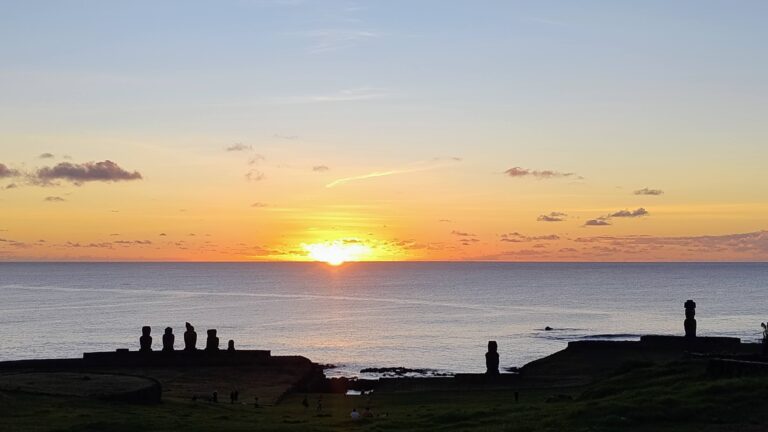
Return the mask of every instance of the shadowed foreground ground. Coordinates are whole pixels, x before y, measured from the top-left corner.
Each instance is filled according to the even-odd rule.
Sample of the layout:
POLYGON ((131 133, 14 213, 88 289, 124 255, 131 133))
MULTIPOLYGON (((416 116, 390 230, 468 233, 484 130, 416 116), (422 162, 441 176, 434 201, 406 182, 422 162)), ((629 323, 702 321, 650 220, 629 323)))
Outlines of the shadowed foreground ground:
POLYGON ((302 394, 293 394, 274 406, 231 405, 227 402, 216 404, 166 397, 159 405, 138 405, 106 402, 76 397, 36 395, 4 391, 0 395, 0 431, 133 431, 137 430, 240 431, 266 430, 283 431, 305 430, 328 431, 452 430, 481 431, 759 431, 768 430, 768 377, 738 378, 712 380, 706 375, 704 363, 694 361, 652 366, 646 363, 627 364, 623 370, 587 386, 520 391, 520 403, 515 403, 512 390, 455 392, 435 391, 380 393, 370 396, 351 396, 323 394, 323 411, 319 414, 315 408, 318 395, 309 395, 310 407, 306 410, 301 406, 302 394), (352 407, 362 410, 369 403, 376 417, 355 422, 348 419, 352 407), (554 401, 552 395, 562 395, 554 401))

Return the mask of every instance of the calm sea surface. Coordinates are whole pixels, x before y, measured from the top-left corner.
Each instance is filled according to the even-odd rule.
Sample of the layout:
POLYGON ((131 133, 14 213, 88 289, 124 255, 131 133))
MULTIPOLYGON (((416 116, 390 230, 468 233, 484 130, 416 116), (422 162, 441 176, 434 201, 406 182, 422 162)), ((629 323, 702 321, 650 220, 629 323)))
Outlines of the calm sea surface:
POLYGON ((755 341, 760 335, 760 322, 768 320, 768 264, 596 264, 468 263, 353 263, 336 268, 314 263, 248 263, 244 264, 136 263, 0 263, 0 360, 79 356, 86 351, 112 350, 122 347, 137 349, 141 325, 152 325, 156 350, 160 347, 163 328, 172 326, 180 346, 185 320, 195 325, 200 345, 208 328, 217 328, 223 347, 232 338, 240 349, 270 349, 276 355, 299 354, 318 362, 341 365, 334 374, 356 374, 362 367, 401 366, 460 372, 483 372, 487 340, 498 340, 502 366, 517 366, 564 348, 568 341, 589 338, 634 339, 645 333, 682 334, 683 302, 690 297, 698 303, 697 315, 699 334, 735 336, 755 341))

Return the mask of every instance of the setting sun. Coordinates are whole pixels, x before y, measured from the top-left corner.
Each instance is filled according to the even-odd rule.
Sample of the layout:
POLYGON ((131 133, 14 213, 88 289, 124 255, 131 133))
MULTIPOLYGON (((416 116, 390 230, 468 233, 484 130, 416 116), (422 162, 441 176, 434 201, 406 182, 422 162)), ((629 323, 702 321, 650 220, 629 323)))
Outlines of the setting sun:
POLYGON ((316 261, 326 262, 330 265, 337 266, 349 261, 358 261, 371 253, 370 247, 355 240, 337 240, 320 243, 306 244, 302 245, 307 252, 309 257, 316 261))

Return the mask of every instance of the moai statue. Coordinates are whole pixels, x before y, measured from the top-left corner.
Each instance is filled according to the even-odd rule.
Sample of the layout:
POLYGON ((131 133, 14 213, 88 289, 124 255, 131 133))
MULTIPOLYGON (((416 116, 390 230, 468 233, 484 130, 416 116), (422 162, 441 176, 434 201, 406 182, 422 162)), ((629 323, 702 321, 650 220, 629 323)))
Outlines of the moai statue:
POLYGON ((193 326, 188 322, 185 323, 186 329, 184 335, 185 351, 196 351, 197 334, 195 331, 193 326))
POLYGON ((150 326, 142 326, 142 335, 140 338, 140 352, 152 352, 151 344, 152 346, 151 328, 150 326))
POLYGON ((174 351, 175 336, 171 327, 167 327, 162 338, 163 347, 161 351, 170 352, 174 351))
POLYGON ((485 355, 486 359, 486 375, 499 375, 499 355, 497 351, 498 347, 496 341, 488 341, 488 351, 485 355))
POLYGON ((231 351, 229 352, 235 351, 235 349, 234 340, 229 340, 228 343, 227 351, 231 351))
POLYGON ((217 336, 217 329, 208 329, 207 332, 207 340, 205 350, 208 351, 219 351, 219 339, 217 336))
POLYGON ((685 309, 685 314, 686 318, 684 322, 685 334, 686 338, 696 338, 697 323, 695 319, 695 313, 696 303, 692 300, 687 300, 684 305, 685 309))

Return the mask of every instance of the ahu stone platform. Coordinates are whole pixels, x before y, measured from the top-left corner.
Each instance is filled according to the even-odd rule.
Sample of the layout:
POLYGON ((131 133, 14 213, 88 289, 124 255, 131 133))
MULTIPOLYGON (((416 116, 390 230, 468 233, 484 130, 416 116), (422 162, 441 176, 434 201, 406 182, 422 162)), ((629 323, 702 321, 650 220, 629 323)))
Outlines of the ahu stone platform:
POLYGON ((113 352, 95 352, 83 354, 83 364, 87 366, 120 367, 129 366, 152 367, 166 367, 171 366, 175 367, 198 366, 234 366, 258 364, 271 360, 271 352, 267 350, 212 351, 199 350, 193 351, 156 351, 144 352, 119 349, 113 352))

